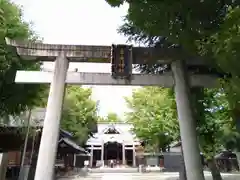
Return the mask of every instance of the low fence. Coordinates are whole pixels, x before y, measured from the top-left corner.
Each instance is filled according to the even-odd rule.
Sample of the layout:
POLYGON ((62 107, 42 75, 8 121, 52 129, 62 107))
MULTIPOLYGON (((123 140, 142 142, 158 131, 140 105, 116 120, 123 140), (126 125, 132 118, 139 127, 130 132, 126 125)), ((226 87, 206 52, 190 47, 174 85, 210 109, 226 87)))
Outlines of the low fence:
MULTIPOLYGON (((162 156, 164 160, 163 166, 164 166, 165 171, 172 172, 176 172, 180 171, 182 164, 183 166, 183 161, 181 153, 175 153, 169 152, 171 153, 166 152, 168 153, 158 154, 153 155, 155 154, 150 155, 150 154, 145 155, 146 163, 147 166, 152 166, 156 165, 159 166, 160 162, 160 158, 158 157, 162 156)), ((218 158, 217 157, 216 162, 217 166, 221 172, 230 172, 239 171, 239 169, 238 162, 236 158, 220 158, 222 157, 218 158)), ((204 169, 208 169, 208 165, 207 164, 203 157, 202 158, 202 162, 204 169)))

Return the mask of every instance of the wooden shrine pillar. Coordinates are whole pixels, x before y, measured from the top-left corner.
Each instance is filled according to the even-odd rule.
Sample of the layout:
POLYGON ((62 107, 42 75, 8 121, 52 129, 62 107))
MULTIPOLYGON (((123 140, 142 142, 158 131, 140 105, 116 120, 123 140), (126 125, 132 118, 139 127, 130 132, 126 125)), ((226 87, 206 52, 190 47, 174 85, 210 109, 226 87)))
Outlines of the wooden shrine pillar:
POLYGON ((101 155, 101 162, 103 168, 104 166, 104 142, 102 142, 101 155))
POLYGON ((93 145, 91 145, 90 154, 91 155, 90 158, 90 167, 94 166, 93 165, 93 151, 94 153, 93 149, 93 145))
POLYGON ((125 145, 123 141, 122 146, 122 164, 125 165, 126 165, 126 160, 125 149, 125 145))
POLYGON ((136 155, 135 144, 133 142, 133 167, 136 167, 136 155))

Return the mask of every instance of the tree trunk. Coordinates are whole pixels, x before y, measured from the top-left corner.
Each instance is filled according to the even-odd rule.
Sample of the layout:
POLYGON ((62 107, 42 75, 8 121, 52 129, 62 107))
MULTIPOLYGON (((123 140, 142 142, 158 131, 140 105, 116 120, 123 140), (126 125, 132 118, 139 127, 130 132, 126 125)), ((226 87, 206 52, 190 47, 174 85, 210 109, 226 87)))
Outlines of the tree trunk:
POLYGON ((212 179, 215 180, 222 180, 222 178, 219 170, 216 165, 215 159, 213 158, 209 160, 208 161, 208 166, 212 175, 212 179))

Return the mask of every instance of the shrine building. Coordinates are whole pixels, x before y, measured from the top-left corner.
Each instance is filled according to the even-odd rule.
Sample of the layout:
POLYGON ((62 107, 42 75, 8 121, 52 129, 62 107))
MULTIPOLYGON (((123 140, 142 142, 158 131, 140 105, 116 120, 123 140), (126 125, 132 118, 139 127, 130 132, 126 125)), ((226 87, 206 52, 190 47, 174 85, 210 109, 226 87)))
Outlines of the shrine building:
POLYGON ((140 144, 139 140, 135 136, 131 131, 132 125, 124 123, 116 123, 112 124, 106 123, 98 123, 98 132, 93 135, 86 143, 86 148, 90 153, 91 157, 89 163, 90 167, 109 166, 109 163, 112 159, 117 165, 128 166, 136 166, 136 149, 140 144))

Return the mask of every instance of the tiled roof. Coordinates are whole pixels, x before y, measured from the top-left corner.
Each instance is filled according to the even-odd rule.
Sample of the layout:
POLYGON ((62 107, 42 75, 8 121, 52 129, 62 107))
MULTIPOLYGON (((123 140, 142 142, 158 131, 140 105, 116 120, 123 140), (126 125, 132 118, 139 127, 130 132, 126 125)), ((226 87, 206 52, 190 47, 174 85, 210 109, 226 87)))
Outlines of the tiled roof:
POLYGON ((81 153, 89 154, 88 153, 84 148, 83 148, 78 145, 73 141, 68 138, 62 138, 59 140, 59 144, 64 143, 79 151, 81 153))
POLYGON ((74 136, 69 132, 65 130, 61 129, 60 129, 60 136, 66 138, 71 138, 74 136))
POLYGON ((94 134, 94 136, 90 138, 87 142, 88 145, 92 145, 92 144, 96 145, 100 145, 104 142, 111 141, 116 141, 120 143, 124 141, 127 144, 132 144, 135 139, 136 141, 135 135, 131 132, 132 126, 131 124, 123 123, 109 124, 111 123, 99 123, 98 126, 98 132, 94 134), (118 134, 105 134, 105 132, 110 128, 114 128, 120 133, 118 134))

